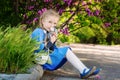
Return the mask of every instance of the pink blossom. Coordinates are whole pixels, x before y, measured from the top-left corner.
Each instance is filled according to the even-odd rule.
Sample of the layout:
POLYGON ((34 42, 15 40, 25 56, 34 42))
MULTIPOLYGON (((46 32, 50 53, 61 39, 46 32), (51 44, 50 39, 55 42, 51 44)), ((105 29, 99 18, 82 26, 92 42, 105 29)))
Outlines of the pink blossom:
POLYGON ((44 8, 43 7, 42 12, 44 12, 48 9, 44 8))
POLYGON ((61 32, 66 35, 69 35, 70 34, 69 31, 68 27, 65 28, 60 30, 60 32, 61 32))
POLYGON ((42 11, 40 9, 38 12, 38 15, 41 15, 42 13, 42 11))
POLYGON ((69 0, 64 0, 64 2, 65 2, 69 0))
POLYGON ((60 15, 65 11, 63 9, 59 9, 59 11, 58 11, 60 15))
POLYGON ((103 24, 107 27, 111 26, 111 23, 109 22, 107 22, 103 24))
POLYGON ((63 1, 68 4, 69 7, 70 5, 72 1, 73 0, 65 0, 63 1))
POLYGON ((97 16, 100 14, 100 10, 96 10, 95 13, 96 17, 97 16))
POLYGON ((40 15, 48 9, 44 8, 40 10, 39 9, 37 13, 39 14, 37 15, 40 15))
POLYGON ((100 80, 101 78, 101 76, 100 75, 96 75, 96 79, 100 80))
POLYGON ((90 12, 92 11, 88 8, 85 9, 89 17, 90 16, 94 16, 93 12, 90 12))
POLYGON ((33 21, 36 22, 38 21, 38 18, 34 18, 33 21))
POLYGON ((56 7, 59 8, 60 4, 56 4, 56 7))
POLYGON ((75 13, 73 12, 75 11, 70 11, 71 14, 75 13))
POLYGON ((70 5, 72 1, 73 0, 69 0, 68 2, 68 6, 70 6, 70 5))
POLYGON ((85 12, 90 12, 92 11, 88 8, 84 9, 87 11, 85 12))
POLYGON ((32 22, 33 21, 29 20, 25 22, 28 24, 31 24, 32 22))
POLYGON ((52 0, 44 0, 44 2, 50 2, 52 0))
POLYGON ((91 12, 90 16, 94 16, 93 12, 91 12))
POLYGON ((34 8, 34 6, 30 6, 29 5, 28 10, 33 10, 34 8))
POLYGON ((28 17, 25 13, 23 16, 24 19, 27 19, 28 17))

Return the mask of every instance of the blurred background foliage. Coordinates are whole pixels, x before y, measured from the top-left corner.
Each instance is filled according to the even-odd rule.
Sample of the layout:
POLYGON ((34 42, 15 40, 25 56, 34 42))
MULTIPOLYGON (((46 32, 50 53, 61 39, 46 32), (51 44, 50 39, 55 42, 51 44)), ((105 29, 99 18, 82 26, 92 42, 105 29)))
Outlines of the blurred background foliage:
POLYGON ((4 28, 8 27, 9 26, 15 27, 19 24, 23 24, 27 25, 26 28, 31 28, 33 29, 38 26, 37 25, 39 16, 46 10, 51 8, 57 10, 61 16, 61 18, 58 27, 60 32, 59 37, 59 38, 62 42, 75 43, 89 43, 96 44, 113 45, 120 44, 120 5, 120 0, 1 0, 0 3, 1 7, 0 8, 0 26, 4 26, 4 28))

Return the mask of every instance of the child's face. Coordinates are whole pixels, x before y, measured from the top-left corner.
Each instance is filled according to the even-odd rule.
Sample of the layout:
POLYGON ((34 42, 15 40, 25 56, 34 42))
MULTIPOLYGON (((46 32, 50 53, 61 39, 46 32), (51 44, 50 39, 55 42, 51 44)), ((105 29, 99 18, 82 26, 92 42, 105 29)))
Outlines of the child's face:
POLYGON ((50 31, 51 26, 52 27, 55 27, 57 24, 59 20, 59 17, 55 16, 47 16, 46 18, 42 20, 43 27, 48 31, 50 31))

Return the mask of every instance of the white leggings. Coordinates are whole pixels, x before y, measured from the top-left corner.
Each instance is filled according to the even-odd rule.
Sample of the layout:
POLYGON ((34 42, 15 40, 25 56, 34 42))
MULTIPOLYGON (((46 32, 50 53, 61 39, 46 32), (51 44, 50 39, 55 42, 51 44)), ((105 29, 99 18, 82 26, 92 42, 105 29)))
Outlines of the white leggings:
POLYGON ((80 74, 81 72, 82 74, 84 69, 88 69, 77 56, 69 49, 68 50, 66 54, 66 57, 69 62, 78 70, 79 70, 80 74))

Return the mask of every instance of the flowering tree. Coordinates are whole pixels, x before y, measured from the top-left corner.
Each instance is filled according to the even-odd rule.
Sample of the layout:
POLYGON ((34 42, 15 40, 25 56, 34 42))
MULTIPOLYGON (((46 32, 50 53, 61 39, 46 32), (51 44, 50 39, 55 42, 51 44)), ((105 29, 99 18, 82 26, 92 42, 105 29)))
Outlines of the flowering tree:
MULTIPOLYGON (((60 32, 64 34, 60 34, 60 38, 64 43, 65 41, 72 42, 96 43, 103 44, 116 44, 120 43, 120 40, 118 36, 120 35, 120 30, 119 26, 120 22, 120 13, 119 15, 120 7, 119 8, 120 1, 118 0, 77 0, 13 0, 13 2, 4 0, 4 1, 0 4, 4 6, 1 6, 7 8, 4 10, 8 9, 9 10, 5 11, 1 8, 0 10, 4 12, 11 12, 9 11, 13 12, 9 15, 8 16, 13 16, 7 19, 11 20, 9 21, 14 20, 11 22, 16 23, 14 22, 19 23, 27 24, 30 28, 30 26, 36 26, 39 17, 42 13, 48 9, 52 8, 58 11, 61 16, 61 19, 59 24, 60 32), (6 4, 5 3, 7 2, 6 6, 5 7, 2 3, 6 4), (9 6, 10 3, 13 6, 9 6), (67 35, 62 35, 65 34, 67 35), (11 19, 12 18, 14 19, 11 19)), ((1 14, 1 23, 2 24, 4 16, 7 16, 5 15, 1 14)), ((5 22, 6 21, 7 23, 7 20, 3 21, 5 22)))

